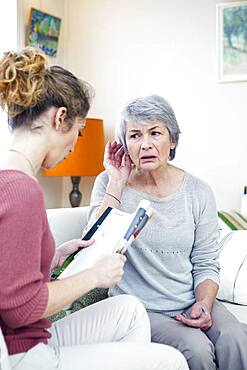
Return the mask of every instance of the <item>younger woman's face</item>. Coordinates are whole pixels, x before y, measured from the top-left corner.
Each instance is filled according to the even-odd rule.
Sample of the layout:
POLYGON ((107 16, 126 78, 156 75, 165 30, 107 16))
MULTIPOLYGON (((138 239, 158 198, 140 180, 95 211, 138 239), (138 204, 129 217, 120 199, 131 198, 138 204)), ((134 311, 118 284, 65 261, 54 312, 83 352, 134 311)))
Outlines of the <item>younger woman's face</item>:
POLYGON ((44 163, 43 161, 42 167, 47 168, 52 168, 54 167, 68 157, 69 154, 73 152, 79 135, 83 130, 85 126, 85 119, 78 117, 74 120, 72 127, 69 130, 65 120, 64 124, 63 122, 64 127, 57 131, 54 139, 54 143, 53 147, 46 157, 44 163))

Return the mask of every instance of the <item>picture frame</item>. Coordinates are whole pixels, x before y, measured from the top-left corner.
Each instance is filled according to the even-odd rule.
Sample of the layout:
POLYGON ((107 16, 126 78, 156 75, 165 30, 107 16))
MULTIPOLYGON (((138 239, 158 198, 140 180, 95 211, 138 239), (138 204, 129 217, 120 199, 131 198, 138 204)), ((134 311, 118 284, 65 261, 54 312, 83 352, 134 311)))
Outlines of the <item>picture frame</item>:
POLYGON ((219 82, 230 82, 247 81, 247 1, 240 1, 236 2, 217 4, 217 43, 218 65, 218 76, 219 82))
POLYGON ((28 24, 27 31, 26 41, 26 45, 36 47, 42 50, 46 54, 52 57, 56 56, 58 48, 58 44, 61 26, 62 19, 34 8, 31 8, 30 11, 28 24))

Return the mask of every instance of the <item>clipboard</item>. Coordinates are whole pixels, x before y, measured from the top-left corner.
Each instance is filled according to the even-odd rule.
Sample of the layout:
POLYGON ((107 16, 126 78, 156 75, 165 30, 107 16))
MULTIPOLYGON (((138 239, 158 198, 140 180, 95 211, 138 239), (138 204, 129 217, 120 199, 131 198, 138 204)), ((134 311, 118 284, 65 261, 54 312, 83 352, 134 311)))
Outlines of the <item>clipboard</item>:
POLYGON ((152 210, 150 201, 143 199, 139 203, 134 212, 130 213, 114 208, 108 207, 90 229, 83 237, 82 240, 89 240, 93 235, 94 241, 92 245, 86 248, 81 248, 69 256, 59 268, 54 270, 52 277, 54 279, 63 279, 90 268, 100 259, 113 253, 124 253, 138 235, 152 215, 152 210))
MULTIPOLYGON (((88 231, 82 238, 82 240, 90 240, 108 215, 111 212, 112 208, 113 207, 108 207, 88 231)), ((67 267, 73 260, 75 256, 79 253, 82 248, 79 248, 79 249, 66 258, 66 259, 60 267, 53 270, 52 273, 51 279, 54 280, 56 280, 59 276, 67 267)))

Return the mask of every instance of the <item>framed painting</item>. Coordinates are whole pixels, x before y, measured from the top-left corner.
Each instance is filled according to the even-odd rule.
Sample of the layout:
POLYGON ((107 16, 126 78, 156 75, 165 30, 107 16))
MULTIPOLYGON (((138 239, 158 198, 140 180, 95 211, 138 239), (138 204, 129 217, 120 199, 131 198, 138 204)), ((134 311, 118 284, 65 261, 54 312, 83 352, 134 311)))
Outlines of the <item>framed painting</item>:
POLYGON ((60 32, 61 24, 61 18, 56 17, 33 8, 31 8, 29 18, 27 33, 26 44, 32 46, 40 48, 44 53, 50 56, 55 57, 57 53, 59 36, 60 32))
POLYGON ((217 6, 217 31, 218 43, 217 47, 218 51, 218 55, 219 81, 222 82, 243 81, 247 81, 247 1, 238 1, 238 2, 219 4, 217 6))

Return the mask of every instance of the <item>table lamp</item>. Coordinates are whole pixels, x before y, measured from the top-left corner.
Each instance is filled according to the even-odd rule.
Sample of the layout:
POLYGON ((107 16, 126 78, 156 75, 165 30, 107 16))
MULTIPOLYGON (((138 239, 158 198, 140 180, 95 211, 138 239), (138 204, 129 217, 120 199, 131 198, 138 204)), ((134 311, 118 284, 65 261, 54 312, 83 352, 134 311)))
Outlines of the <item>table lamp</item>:
POLYGON ((80 177, 83 176, 96 176, 104 169, 103 165, 104 147, 104 140, 103 119, 86 118, 86 125, 82 133, 82 136, 79 136, 73 153, 70 154, 69 157, 52 169, 44 170, 44 174, 47 176, 70 176, 72 182, 73 188, 69 195, 70 202, 73 208, 80 205, 82 195, 79 189, 80 177))

